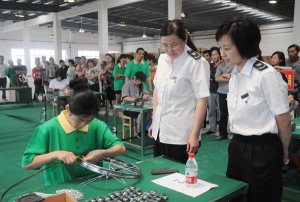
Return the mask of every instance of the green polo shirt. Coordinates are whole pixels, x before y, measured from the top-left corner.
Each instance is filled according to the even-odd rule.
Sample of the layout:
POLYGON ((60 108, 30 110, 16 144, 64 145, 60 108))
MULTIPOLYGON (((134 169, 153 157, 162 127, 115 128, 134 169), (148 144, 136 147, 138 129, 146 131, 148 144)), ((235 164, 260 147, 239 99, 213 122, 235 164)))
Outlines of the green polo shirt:
MULTIPOLYGON (((139 63, 135 60, 132 60, 132 61, 128 63, 126 68, 125 75, 127 77, 131 80, 133 80, 134 76, 137 73, 135 72, 141 71, 145 74, 147 78, 150 78, 150 71, 149 64, 143 60, 139 63)), ((150 92, 150 89, 147 82, 145 81, 144 80, 143 84, 147 91, 150 92)))
POLYGON ((16 83, 17 79, 15 71, 16 71, 15 67, 7 67, 6 72, 7 76, 10 78, 10 82, 12 83, 16 83))
MULTIPOLYGON (((35 131, 24 152, 22 160, 22 166, 24 166, 32 162, 32 161, 36 155, 44 154, 55 151, 62 150, 73 152, 76 155, 85 155, 89 152, 96 149, 106 149, 116 145, 124 145, 116 136, 115 137, 105 123, 95 118, 88 126, 78 130, 75 129, 67 122, 63 111, 59 116, 51 119, 38 127, 35 131)), ((78 164, 68 165, 61 163, 44 171, 45 185, 60 183, 91 174, 92 172, 82 167, 78 164)), ((48 166, 59 160, 55 160, 44 166, 48 166)))
POLYGON ((125 78, 116 78, 117 73, 118 74, 120 74, 124 75, 126 68, 125 66, 123 67, 120 66, 120 64, 116 64, 118 65, 115 65, 113 73, 114 79, 114 89, 115 91, 119 91, 123 89, 122 88, 125 83, 125 78))

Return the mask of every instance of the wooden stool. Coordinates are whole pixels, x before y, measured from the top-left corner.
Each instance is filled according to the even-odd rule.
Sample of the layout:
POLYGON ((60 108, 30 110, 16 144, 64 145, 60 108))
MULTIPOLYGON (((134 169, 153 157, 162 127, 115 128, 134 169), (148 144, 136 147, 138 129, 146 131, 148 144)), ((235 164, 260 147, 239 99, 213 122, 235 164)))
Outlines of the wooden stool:
POLYGON ((124 115, 122 117, 122 139, 125 139, 127 135, 126 134, 126 127, 130 128, 129 129, 129 133, 130 137, 131 138, 134 131, 133 122, 132 118, 124 115))

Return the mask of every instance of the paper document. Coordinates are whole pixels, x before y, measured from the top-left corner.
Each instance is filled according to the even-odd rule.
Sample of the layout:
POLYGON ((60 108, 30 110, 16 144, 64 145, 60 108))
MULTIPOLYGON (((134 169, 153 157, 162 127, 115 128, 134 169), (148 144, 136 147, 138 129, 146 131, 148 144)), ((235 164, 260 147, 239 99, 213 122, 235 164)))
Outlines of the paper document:
POLYGON ((191 187, 188 186, 185 182, 185 175, 178 173, 174 173, 158 179, 151 181, 153 182, 160 185, 176 191, 180 192, 189 196, 196 197, 206 192, 212 188, 216 187, 219 185, 214 184, 201 180, 198 179, 196 184, 191 187))

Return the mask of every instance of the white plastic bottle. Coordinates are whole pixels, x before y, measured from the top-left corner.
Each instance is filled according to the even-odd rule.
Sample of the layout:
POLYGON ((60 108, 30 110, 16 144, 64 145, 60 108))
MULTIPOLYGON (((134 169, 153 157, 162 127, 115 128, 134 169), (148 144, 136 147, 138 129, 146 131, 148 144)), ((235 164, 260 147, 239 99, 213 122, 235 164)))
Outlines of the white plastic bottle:
POLYGON ((195 158, 195 154, 193 153, 189 153, 189 158, 186 163, 185 170, 185 182, 187 186, 192 187, 196 184, 197 184, 198 168, 198 166, 195 158))

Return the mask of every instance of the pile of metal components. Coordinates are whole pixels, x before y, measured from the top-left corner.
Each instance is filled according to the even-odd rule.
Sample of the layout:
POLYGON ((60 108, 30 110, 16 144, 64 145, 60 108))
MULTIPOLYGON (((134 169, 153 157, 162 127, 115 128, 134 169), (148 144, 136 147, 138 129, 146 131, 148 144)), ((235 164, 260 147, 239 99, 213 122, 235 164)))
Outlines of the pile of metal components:
POLYGON ((126 188, 122 191, 116 192, 114 192, 106 196, 97 198, 92 198, 86 201, 89 202, 163 202, 168 200, 168 197, 164 194, 160 194, 156 191, 142 192, 141 189, 136 189, 136 188, 132 186, 126 188))

